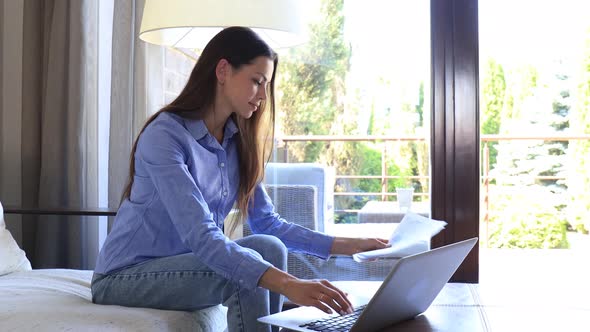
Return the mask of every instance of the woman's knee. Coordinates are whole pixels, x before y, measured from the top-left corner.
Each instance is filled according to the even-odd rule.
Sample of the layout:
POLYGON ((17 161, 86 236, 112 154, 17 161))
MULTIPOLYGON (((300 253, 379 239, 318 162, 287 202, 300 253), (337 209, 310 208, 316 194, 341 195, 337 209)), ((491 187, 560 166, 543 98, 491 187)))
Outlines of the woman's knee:
POLYGON ((257 251, 264 259, 272 264, 276 267, 285 270, 286 268, 288 250, 281 240, 274 236, 262 234, 256 234, 241 239, 238 243, 243 246, 257 251))

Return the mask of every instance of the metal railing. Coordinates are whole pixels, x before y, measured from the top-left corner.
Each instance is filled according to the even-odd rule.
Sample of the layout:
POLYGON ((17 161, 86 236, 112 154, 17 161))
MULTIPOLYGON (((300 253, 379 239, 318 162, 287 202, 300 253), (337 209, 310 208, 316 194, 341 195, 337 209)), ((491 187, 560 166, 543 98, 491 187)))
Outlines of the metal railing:
MULTIPOLYGON (((398 196, 395 192, 389 192, 388 187, 388 180, 392 180, 404 178, 410 180, 415 180, 428 179, 430 176, 396 176, 387 174, 387 158, 388 154, 386 142, 425 142, 427 138, 415 135, 397 136, 370 135, 360 136, 336 135, 314 135, 310 136, 303 135, 299 136, 285 136, 277 137, 277 146, 283 149, 283 162, 289 162, 289 144, 300 142, 372 142, 377 143, 382 142, 381 149, 381 166, 380 175, 372 175, 336 174, 335 179, 375 179, 380 181, 380 192, 348 192, 344 191, 338 192, 334 191, 334 196, 372 196, 379 197, 381 201, 385 201, 392 197, 398 196)), ((335 213, 355 213, 360 210, 355 209, 336 209, 335 213)), ((416 192, 414 196, 422 196, 425 200, 430 194, 426 192, 416 192)))
MULTIPOLYGON (((483 144, 482 157, 482 167, 483 173, 481 178, 482 184, 482 192, 484 204, 484 222, 489 218, 489 182, 494 178, 489 175, 490 168, 489 161, 489 142, 495 142, 517 140, 559 141, 590 140, 590 135, 582 134, 584 135, 554 135, 550 136, 544 135, 481 135, 480 139, 483 144)), ((379 136, 375 135, 363 136, 354 136, 342 135, 338 136, 324 135, 316 135, 308 136, 303 135, 299 136, 283 136, 277 137, 278 147, 283 148, 283 162, 289 162, 289 144, 297 142, 384 142, 426 142, 427 138, 420 136, 379 136)), ((387 158, 387 144, 382 144, 381 157, 381 170, 380 175, 353 175, 336 174, 336 179, 379 179, 381 183, 381 192, 334 192, 334 196, 373 196, 380 197, 381 200, 386 200, 390 197, 398 194, 388 191, 387 181, 391 179, 399 179, 403 176, 396 176, 388 175, 386 166, 387 158)), ((535 176, 535 179, 550 180, 556 180, 565 179, 564 177, 554 176, 535 176)), ((403 178, 415 180, 428 179, 430 176, 411 176, 403 178)), ((423 197, 423 200, 427 200, 430 194, 426 192, 419 192, 414 194, 423 197)), ((358 212, 358 210, 339 210, 335 212, 358 212)))

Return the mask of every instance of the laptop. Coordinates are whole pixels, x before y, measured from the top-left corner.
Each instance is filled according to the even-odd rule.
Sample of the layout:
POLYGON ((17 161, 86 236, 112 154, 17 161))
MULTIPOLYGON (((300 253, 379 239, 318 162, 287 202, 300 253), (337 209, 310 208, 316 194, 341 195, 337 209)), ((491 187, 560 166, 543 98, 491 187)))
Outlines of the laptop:
POLYGON ((295 331, 335 331, 368 332, 378 331, 384 328, 405 320, 411 319, 424 312, 431 304, 474 246, 478 238, 469 239, 399 259, 381 285, 371 298, 365 298, 364 302, 351 301, 355 307, 355 312, 349 315, 327 314, 314 307, 299 307, 259 318, 260 322, 285 328, 295 331), (332 328, 326 329, 326 324, 332 328))

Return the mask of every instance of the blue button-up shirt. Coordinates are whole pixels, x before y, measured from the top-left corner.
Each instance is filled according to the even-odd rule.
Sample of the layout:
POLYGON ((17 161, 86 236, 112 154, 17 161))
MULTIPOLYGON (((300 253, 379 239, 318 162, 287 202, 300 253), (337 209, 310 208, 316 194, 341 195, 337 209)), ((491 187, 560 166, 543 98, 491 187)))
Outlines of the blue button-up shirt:
MULTIPOLYGON (((135 173, 130 197, 123 202, 119 209, 113 226, 99 254, 95 272, 106 274, 155 258, 177 255, 192 252, 215 272, 250 289, 257 287, 260 278, 270 265, 255 254, 252 249, 241 247, 223 234, 223 222, 236 200, 239 181, 239 167, 237 147, 237 127, 231 119, 227 121, 224 131, 224 138, 221 144, 209 133, 203 121, 188 119, 169 113, 161 113, 140 135, 135 154, 135 173)), ((334 238, 285 221, 274 211, 274 207, 262 184, 258 184, 255 189, 254 203, 249 210, 248 222, 253 232, 277 236, 291 250, 309 253, 325 259, 329 257, 334 238)))

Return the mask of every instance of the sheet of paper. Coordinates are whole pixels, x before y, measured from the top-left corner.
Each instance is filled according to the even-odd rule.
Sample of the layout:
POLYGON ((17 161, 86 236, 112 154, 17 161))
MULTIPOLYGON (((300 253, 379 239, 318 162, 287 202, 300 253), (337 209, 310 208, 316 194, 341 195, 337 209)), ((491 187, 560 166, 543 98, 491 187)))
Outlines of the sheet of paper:
POLYGON ((379 258, 389 257, 398 258, 430 250, 430 241, 432 237, 440 232, 447 224, 446 222, 432 219, 413 213, 406 213, 400 224, 396 227, 389 240, 390 247, 382 249, 358 253, 353 255, 353 259, 358 262, 362 262, 379 258))

